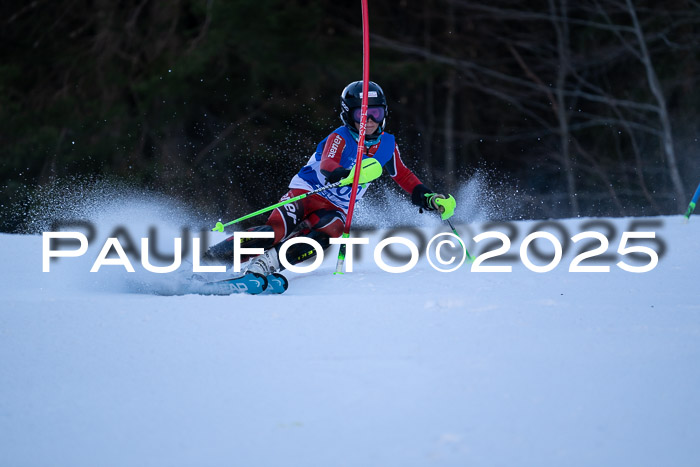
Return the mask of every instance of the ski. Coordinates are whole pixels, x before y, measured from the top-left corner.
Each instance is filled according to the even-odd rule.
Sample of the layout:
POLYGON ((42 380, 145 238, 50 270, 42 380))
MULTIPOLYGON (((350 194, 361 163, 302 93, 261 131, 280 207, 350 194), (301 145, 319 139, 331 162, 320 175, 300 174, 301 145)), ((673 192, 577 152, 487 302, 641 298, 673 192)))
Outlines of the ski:
POLYGON ((267 289, 268 283, 265 277, 256 273, 247 273, 242 276, 220 280, 201 283, 201 294, 210 295, 227 295, 239 293, 244 293, 256 295, 261 293, 267 289))
POLYGON ((288 281, 284 275, 277 273, 273 273, 266 276, 268 286, 267 291, 274 294, 280 294, 285 292, 288 288, 288 281))

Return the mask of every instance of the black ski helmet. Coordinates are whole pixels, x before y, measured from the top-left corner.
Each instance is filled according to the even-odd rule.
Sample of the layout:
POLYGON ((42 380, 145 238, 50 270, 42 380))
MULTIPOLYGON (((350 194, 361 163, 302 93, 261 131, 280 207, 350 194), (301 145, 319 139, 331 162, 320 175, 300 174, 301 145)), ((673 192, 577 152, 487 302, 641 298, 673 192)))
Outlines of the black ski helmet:
MULTIPOLYGON (((354 130, 354 121, 351 114, 354 108, 361 107, 362 103, 362 99, 363 81, 354 81, 345 87, 341 95, 341 119, 345 125, 354 130)), ((383 106, 386 115, 388 108, 383 90, 378 84, 371 81, 368 84, 368 106, 383 106)), ((383 131, 386 120, 386 116, 379 126, 379 132, 383 131)))

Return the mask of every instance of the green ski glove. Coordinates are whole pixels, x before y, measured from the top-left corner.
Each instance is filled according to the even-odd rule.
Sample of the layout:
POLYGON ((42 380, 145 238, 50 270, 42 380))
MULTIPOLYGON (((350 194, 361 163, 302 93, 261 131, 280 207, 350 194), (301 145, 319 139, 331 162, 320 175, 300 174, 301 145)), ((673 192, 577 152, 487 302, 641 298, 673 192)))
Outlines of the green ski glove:
POLYGON ((424 195, 426 198, 426 208, 437 210, 440 212, 442 220, 446 220, 453 216, 456 206, 456 201, 452 195, 448 195, 447 199, 443 194, 429 193, 424 195))
MULTIPOLYGON (((382 173, 382 166, 375 158, 367 158, 362 160, 362 163, 359 180, 359 184, 364 184, 372 181, 380 177, 382 173)), ((341 186, 352 185, 355 172, 355 167, 353 167, 349 175, 341 180, 341 186)))

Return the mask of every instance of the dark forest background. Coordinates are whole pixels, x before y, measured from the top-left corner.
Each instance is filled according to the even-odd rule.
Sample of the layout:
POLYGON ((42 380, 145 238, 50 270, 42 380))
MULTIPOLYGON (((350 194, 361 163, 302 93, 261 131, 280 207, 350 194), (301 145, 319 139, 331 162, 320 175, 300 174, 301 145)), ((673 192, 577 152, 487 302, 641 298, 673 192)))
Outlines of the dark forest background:
MULTIPOLYGON (((270 0, 37 0, 0 3, 0 123, 2 231, 20 228, 23 217, 9 207, 27 202, 36 188, 103 177, 118 179, 184 200, 199 209, 217 212, 227 218, 275 202, 322 138, 339 124, 339 93, 348 82, 362 78, 361 2, 270 0)), ((382 85, 389 99, 388 131, 397 135, 405 162, 431 187, 453 193, 478 170, 489 174, 490 183, 504 182, 517 188, 527 217, 654 215, 683 212, 700 178, 698 158, 700 5, 697 1, 586 0, 496 1, 438 0, 374 2, 370 1, 371 79, 382 85)))

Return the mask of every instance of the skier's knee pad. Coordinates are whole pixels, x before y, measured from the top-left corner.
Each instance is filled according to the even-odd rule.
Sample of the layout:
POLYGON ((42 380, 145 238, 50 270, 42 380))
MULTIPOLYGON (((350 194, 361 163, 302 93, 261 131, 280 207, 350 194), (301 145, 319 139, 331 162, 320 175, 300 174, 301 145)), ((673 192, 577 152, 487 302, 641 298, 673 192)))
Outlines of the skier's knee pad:
MULTIPOLYGON (((286 252, 286 257, 289 263, 293 265, 314 257, 317 255, 317 251, 308 243, 298 243, 289 247, 286 252)), ((327 249, 330 244, 330 237, 326 233, 319 231, 313 231, 306 235, 303 236, 314 240, 319 243, 322 249, 323 250, 327 249)))
MULTIPOLYGON (((242 236, 241 241, 241 247, 248 248, 263 248, 267 249, 272 247, 275 243, 275 238, 247 238, 244 236, 242 236)), ((274 232, 273 226, 268 225, 262 225, 245 230, 251 232, 274 232)))
POLYGON ((320 210, 313 213, 309 218, 312 230, 313 231, 325 233, 330 238, 340 237, 343 232, 345 221, 345 216, 340 210, 320 210))

